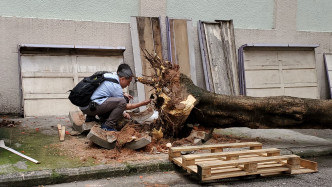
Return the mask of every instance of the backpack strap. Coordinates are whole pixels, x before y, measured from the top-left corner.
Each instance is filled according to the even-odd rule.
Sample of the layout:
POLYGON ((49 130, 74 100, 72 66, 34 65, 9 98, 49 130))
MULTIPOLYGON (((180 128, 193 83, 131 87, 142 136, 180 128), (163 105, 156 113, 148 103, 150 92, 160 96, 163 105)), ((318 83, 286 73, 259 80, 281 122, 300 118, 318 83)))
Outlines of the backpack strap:
POLYGON ((104 80, 112 82, 119 84, 118 80, 117 80, 113 78, 104 78, 104 80))
MULTIPOLYGON (((109 81, 114 83, 119 84, 118 80, 117 80, 113 78, 104 78, 105 81, 109 81)), ((101 99, 106 97, 98 97, 100 98, 95 98, 95 100, 97 99, 101 99)))

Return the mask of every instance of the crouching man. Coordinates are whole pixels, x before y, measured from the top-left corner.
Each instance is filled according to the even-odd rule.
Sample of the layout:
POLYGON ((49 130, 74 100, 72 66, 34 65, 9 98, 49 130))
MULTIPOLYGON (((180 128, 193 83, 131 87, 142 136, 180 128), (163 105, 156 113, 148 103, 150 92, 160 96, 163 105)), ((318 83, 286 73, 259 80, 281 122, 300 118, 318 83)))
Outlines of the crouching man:
POLYGON ((107 73, 103 74, 105 78, 111 78, 117 80, 117 82, 110 81, 106 81, 102 82, 98 88, 96 89, 91 97, 91 101, 89 105, 85 107, 80 107, 81 111, 85 114, 87 114, 86 122, 95 121, 95 116, 98 115, 100 119, 103 119, 104 121, 101 126, 102 129, 109 131, 116 131, 117 123, 122 117, 130 119, 130 115, 124 111, 133 109, 149 104, 151 100, 147 100, 137 103, 130 104, 128 100, 132 99, 132 96, 128 94, 123 94, 123 89, 129 85, 133 78, 133 74, 131 69, 128 64, 120 64, 117 70, 117 74, 107 73))

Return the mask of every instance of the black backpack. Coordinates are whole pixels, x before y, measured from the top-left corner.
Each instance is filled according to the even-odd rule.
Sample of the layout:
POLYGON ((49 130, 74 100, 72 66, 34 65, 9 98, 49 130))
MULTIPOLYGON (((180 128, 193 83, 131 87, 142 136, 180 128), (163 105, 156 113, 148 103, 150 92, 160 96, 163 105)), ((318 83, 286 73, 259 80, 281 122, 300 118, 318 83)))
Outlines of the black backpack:
POLYGON ((91 100, 90 99, 95 90, 96 90, 103 81, 110 81, 119 84, 119 83, 116 79, 110 78, 106 78, 102 75, 109 72, 105 71, 100 71, 95 73, 91 76, 90 77, 86 77, 82 80, 71 90, 70 91, 69 97, 68 97, 72 104, 77 105, 75 106, 83 107, 88 106, 91 100))

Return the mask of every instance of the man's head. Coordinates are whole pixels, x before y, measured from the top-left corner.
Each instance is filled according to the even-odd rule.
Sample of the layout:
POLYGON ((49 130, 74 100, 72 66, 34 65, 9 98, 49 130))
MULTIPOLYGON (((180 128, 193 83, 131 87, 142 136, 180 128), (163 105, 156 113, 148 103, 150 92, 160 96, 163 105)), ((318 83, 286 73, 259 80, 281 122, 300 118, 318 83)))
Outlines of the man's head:
POLYGON ((118 66, 117 73, 117 74, 119 77, 120 84, 122 88, 124 88, 128 86, 132 80, 133 75, 134 76, 130 67, 128 64, 121 64, 118 66))

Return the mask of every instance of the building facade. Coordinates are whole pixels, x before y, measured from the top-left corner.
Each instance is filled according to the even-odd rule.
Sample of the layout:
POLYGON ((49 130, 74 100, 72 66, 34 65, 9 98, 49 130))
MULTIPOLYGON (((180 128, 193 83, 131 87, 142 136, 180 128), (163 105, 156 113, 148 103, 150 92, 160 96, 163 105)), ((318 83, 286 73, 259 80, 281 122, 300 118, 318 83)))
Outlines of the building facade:
MULTIPOLYGON (((82 0, 66 1, 62 0, 32 0, 0 0, 0 86, 0 114, 23 114, 23 110, 36 111, 25 116, 33 116, 46 110, 43 108, 52 108, 42 115, 52 115, 52 110, 60 112, 62 107, 50 106, 48 102, 43 102, 45 94, 49 94, 49 87, 63 86, 59 90, 67 89, 79 80, 80 72, 91 73, 98 67, 102 69, 107 61, 115 61, 114 66, 123 62, 128 63, 134 70, 134 63, 133 50, 130 29, 130 16, 137 16, 160 17, 161 25, 165 25, 165 17, 192 19, 193 26, 193 39, 197 86, 204 88, 205 84, 197 28, 197 21, 233 20, 235 31, 235 40, 237 49, 246 44, 264 44, 268 46, 290 45, 304 47, 309 45, 312 56, 307 57, 313 59, 317 91, 317 98, 324 99, 330 98, 329 83, 323 57, 324 53, 330 53, 332 48, 332 17, 331 13, 332 3, 328 0, 252 0, 248 1, 234 0, 103 0, 96 1, 82 0), (44 64, 41 59, 52 61, 52 65, 44 64), (35 58, 36 53, 45 53, 35 58), (37 70, 44 70, 44 73, 36 73, 37 70), (37 98, 39 102, 30 102, 37 98), (96 62, 91 66, 90 61, 96 62), (32 95, 36 91, 39 95, 32 95)), ((162 27, 163 57, 167 58, 166 30, 162 27)), ((64 99, 67 93, 60 92, 52 95, 53 99, 64 99)), ((129 92, 137 97, 136 84, 129 87, 129 92)), ((247 53, 248 58, 253 53, 247 53)), ((268 54, 263 52, 262 56, 268 54)), ((296 55, 302 56, 300 52, 296 55)))

